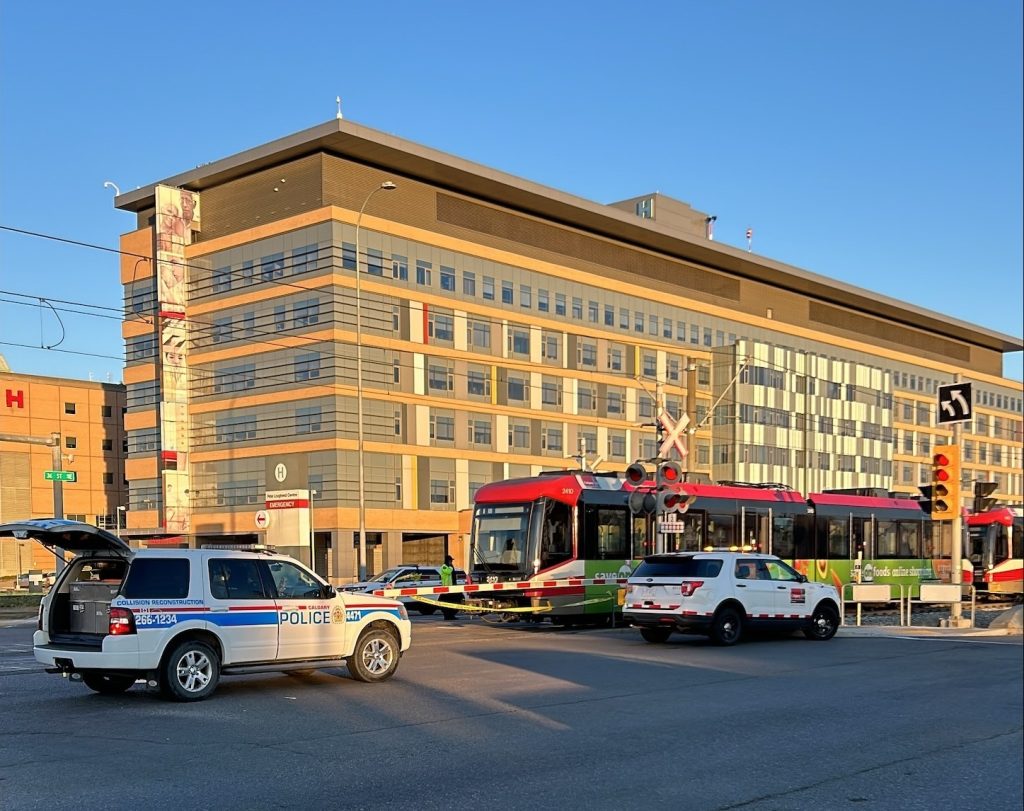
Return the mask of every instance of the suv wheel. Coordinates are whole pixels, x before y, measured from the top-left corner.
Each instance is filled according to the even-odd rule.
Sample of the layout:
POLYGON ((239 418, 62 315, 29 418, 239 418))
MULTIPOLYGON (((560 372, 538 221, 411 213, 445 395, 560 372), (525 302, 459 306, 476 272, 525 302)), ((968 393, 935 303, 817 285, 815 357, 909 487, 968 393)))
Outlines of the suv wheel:
POLYGON ((350 674, 357 680, 365 682, 376 682, 383 681, 391 677, 397 669, 400 655, 399 643, 391 632, 380 628, 369 628, 361 635, 352 654, 346 661, 350 674))
POLYGON ((136 678, 132 676, 114 675, 99 673, 82 673, 83 683, 90 689, 98 693, 106 695, 120 694, 131 688, 136 683, 136 678))
POLYGON ((718 610, 713 618, 709 632, 710 639, 717 645, 730 646, 738 642, 742 634, 742 618, 739 611, 730 605, 718 610))
POLYGON ((804 630, 805 636, 809 639, 817 641, 826 641, 832 638, 837 632, 839 621, 837 612, 830 605, 819 605, 815 610, 808 625, 804 630))
POLYGON ((429 616, 435 613, 437 609, 436 606, 431 605, 423 603, 419 603, 417 606, 417 610, 421 615, 425 615, 429 616))
POLYGON ((669 628, 640 628, 641 637, 647 642, 656 644, 665 643, 669 638, 672 632, 669 628))
POLYGON ((215 690, 219 680, 220 670, 219 658, 212 648, 205 644, 196 640, 189 640, 178 645, 165 662, 161 675, 161 689, 165 696, 178 701, 198 701, 206 698, 215 690))

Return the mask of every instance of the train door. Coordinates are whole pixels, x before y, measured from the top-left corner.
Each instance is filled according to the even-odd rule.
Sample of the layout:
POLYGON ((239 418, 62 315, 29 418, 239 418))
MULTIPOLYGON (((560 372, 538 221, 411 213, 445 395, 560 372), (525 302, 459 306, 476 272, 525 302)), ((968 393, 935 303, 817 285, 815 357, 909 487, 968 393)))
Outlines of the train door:
POLYGON ((744 546, 748 546, 762 552, 771 552, 772 546, 772 512, 770 508, 755 508, 743 506, 741 510, 741 528, 740 543, 744 546))
POLYGON ((873 515, 865 517, 850 515, 850 540, 849 553, 852 560, 851 575, 852 582, 872 582, 874 577, 874 565, 868 561, 874 560, 876 552, 876 522, 873 515))

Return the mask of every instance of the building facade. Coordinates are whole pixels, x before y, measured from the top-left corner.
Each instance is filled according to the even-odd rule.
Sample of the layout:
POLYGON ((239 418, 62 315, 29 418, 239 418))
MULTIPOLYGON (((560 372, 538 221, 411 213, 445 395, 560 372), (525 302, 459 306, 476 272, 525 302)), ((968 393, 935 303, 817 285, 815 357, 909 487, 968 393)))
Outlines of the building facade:
POLYGON ((358 527, 365 526, 371 572, 404 560, 434 559, 440 549, 458 550, 475 489, 489 481, 585 464, 608 471, 657 454, 667 424, 684 419, 682 463, 691 476, 724 481, 779 482, 804 491, 871 486, 914 494, 930 473, 930 449, 951 435, 935 421, 936 387, 961 378, 974 384, 976 417, 965 428, 965 480, 996 481, 1001 498, 1020 501, 1022 452, 1021 385, 1002 376, 1002 353, 1022 350, 1021 341, 733 248, 711 240, 711 217, 657 193, 608 205, 595 204, 340 119, 117 197, 116 205, 137 215, 137 228, 122 236, 121 278, 125 294, 129 532, 139 539, 176 544, 265 541, 289 548, 338 581, 356 574, 358 527))
MULTIPOLYGON (((124 465, 124 433, 125 389, 124 385, 14 373, 10 371, 0 357, 0 523, 55 516, 55 489, 59 487, 64 517, 91 523, 113 530, 123 525, 127 499, 124 465), (55 468, 74 475, 74 481, 54 481, 45 477, 55 468), (47 439, 60 444, 44 445, 47 439)), ((54 557, 35 543, 0 538, 0 580, 33 570, 54 571, 54 557)))

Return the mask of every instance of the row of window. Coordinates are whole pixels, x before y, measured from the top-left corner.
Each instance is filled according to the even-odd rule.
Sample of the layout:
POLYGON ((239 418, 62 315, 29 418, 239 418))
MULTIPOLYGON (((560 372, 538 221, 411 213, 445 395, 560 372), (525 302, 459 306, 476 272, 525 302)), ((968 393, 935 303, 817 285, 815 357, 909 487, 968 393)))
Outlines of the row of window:
MULTIPOLYGON (((74 402, 64 402, 64 413, 67 415, 73 415, 77 414, 78 408, 78 404, 74 402)), ((100 414, 101 418, 109 418, 113 416, 113 407, 109 405, 100 405, 100 414)))

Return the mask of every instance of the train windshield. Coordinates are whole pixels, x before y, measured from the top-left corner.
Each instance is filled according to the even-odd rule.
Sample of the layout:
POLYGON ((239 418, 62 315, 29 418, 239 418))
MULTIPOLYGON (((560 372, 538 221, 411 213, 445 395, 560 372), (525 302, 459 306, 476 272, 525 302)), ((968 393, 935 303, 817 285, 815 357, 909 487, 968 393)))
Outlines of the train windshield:
POLYGON ((505 505, 478 505, 475 512, 472 538, 473 548, 473 568, 498 572, 503 571, 522 571, 527 569, 529 559, 529 536, 530 520, 534 505, 529 503, 505 505))

